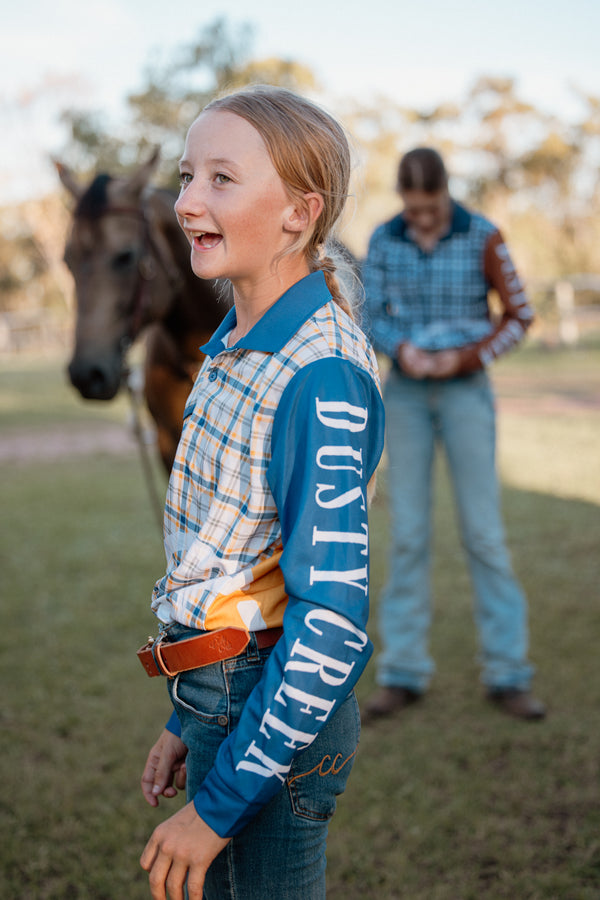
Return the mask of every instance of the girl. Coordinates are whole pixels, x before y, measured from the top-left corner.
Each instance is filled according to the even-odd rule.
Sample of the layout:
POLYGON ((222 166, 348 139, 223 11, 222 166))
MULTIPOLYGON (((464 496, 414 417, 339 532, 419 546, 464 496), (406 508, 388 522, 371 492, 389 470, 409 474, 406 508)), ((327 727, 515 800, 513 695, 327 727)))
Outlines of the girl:
POLYGON ((147 758, 141 790, 152 806, 186 783, 188 804, 155 830, 141 858, 154 898, 183 899, 185 882, 190 898, 324 898, 326 826, 350 771, 358 739, 359 717, 352 689, 372 653, 365 630, 368 610, 367 488, 383 448, 383 415, 375 358, 340 291, 332 260, 324 254, 324 244, 343 208, 348 188, 351 156, 343 130, 328 114, 290 91, 257 86, 210 103, 190 128, 181 165, 181 193, 174 209, 190 242, 192 270, 201 278, 228 278, 233 286, 234 306, 204 349, 207 357, 188 400, 181 440, 170 479, 165 512, 166 575, 155 586, 152 605, 161 625, 159 637, 139 653, 150 674, 166 674, 175 712, 147 758))
POLYGON ((431 614, 430 580, 431 518, 435 450, 441 444, 446 455, 475 596, 474 612, 480 638, 482 677, 489 700, 500 710, 523 720, 543 719, 545 707, 530 691, 533 669, 528 659, 527 601, 512 569, 501 516, 500 491, 495 465, 495 402, 486 368, 496 358, 519 344, 534 315, 500 232, 492 222, 456 202, 449 193, 447 172, 442 158, 433 147, 417 147, 400 159, 397 187, 403 210, 373 232, 364 271, 374 346, 390 358, 391 366, 384 393, 387 413, 390 507, 392 526, 389 577, 379 606, 382 652, 378 660, 378 689, 365 705, 363 720, 393 715, 425 695, 435 668, 429 649, 431 614), (487 298, 491 289, 496 290, 503 313, 493 322, 487 298))

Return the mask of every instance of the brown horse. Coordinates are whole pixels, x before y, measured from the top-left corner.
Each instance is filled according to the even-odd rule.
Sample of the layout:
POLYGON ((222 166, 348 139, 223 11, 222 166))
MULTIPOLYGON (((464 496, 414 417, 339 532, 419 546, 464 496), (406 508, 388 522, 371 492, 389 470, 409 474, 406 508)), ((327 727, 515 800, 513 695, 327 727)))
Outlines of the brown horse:
POLYGON ((213 282, 199 280, 190 269, 190 247, 178 224, 173 208, 174 198, 169 192, 147 186, 159 157, 158 151, 132 175, 121 179, 99 174, 84 190, 66 165, 55 163, 62 182, 76 200, 71 233, 66 246, 65 260, 75 280, 77 311, 74 352, 68 368, 71 382, 86 399, 111 400, 119 389, 125 369, 125 355, 130 345, 144 332, 146 344, 144 392, 147 406, 156 424, 159 453, 168 472, 171 468, 182 427, 184 406, 203 357, 199 347, 210 337, 229 307, 229 300, 220 297, 213 282))

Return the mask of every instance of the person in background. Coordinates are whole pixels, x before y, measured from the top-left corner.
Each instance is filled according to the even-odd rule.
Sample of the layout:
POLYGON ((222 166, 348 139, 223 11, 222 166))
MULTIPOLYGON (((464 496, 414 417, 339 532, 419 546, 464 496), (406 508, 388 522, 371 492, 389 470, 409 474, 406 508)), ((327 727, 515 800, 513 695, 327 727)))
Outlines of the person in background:
POLYGON ((365 702, 363 720, 390 715, 423 697, 435 668, 427 646, 430 627, 430 563, 432 472, 436 442, 444 446, 475 598, 474 612, 479 635, 483 681, 489 700, 502 710, 521 719, 541 719, 546 709, 530 692, 533 668, 528 660, 527 602, 512 570, 501 521, 499 486, 495 468, 495 402, 486 369, 494 359, 518 345, 534 316, 500 231, 493 223, 463 207, 450 196, 444 161, 434 149, 426 147, 409 151, 400 161, 397 188, 403 203, 402 212, 373 231, 364 268, 364 282, 372 341, 377 351, 391 358, 391 367, 384 388, 388 465, 388 491, 392 528, 388 580, 378 607, 382 649, 377 662, 378 690, 365 702), (500 319, 493 323, 488 304, 489 289, 496 289, 503 310, 500 319))
POLYGON ((366 632, 369 592, 367 495, 383 447, 384 417, 375 354, 356 322, 325 246, 347 198, 351 156, 343 129, 327 112, 288 90, 259 86, 212 101, 190 127, 181 164, 181 192, 174 209, 191 246, 191 269, 200 277, 230 279, 235 304, 204 349, 207 356, 187 402, 182 433, 167 492, 164 525, 167 570, 154 589, 152 607, 159 621, 159 637, 138 652, 148 674, 166 676, 174 712, 149 754, 142 778, 143 795, 152 806, 186 784, 188 804, 156 828, 141 857, 154 900, 202 900, 265 900, 322 900, 325 896, 325 853, 328 824, 352 767, 361 722, 353 688, 373 649, 366 632))

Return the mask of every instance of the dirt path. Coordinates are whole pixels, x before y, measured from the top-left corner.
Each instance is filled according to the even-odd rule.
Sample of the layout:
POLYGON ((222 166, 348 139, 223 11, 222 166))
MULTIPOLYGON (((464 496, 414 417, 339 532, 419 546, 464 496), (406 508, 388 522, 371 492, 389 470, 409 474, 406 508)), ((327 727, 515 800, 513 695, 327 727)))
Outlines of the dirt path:
MULTIPOLYGON (((78 457, 95 453, 114 455, 135 454, 140 452, 132 430, 125 425, 103 421, 96 424, 77 425, 73 424, 52 427, 41 430, 18 430, 0 436, 0 463, 26 464, 36 460, 47 461, 78 457)), ((505 379, 497 387, 498 406, 499 414, 575 416, 592 412, 600 412, 600 392, 584 388, 553 391, 534 385, 518 390, 518 380, 505 379)))
POLYGON ((124 426, 120 426, 110 423, 103 423, 96 426, 64 425, 37 431, 29 430, 16 431, 0 436, 0 463, 12 462, 25 464, 34 461, 51 461, 98 453, 114 455, 132 454, 137 452, 137 446, 133 433, 124 426))
POLYGON ((558 378, 552 379, 552 373, 540 375, 529 375, 525 378, 521 375, 504 373, 495 376, 494 381, 499 410, 515 414, 537 413, 543 415, 575 416, 585 413, 592 413, 600 411, 600 379, 597 372, 589 372, 587 379, 579 373, 566 377, 564 373, 558 378))
POLYGON ((532 394, 516 397, 498 396, 497 401, 499 413, 503 412, 526 415, 530 414, 568 416, 577 416, 587 412, 600 412, 600 396, 582 396, 576 397, 565 394, 552 393, 532 394))

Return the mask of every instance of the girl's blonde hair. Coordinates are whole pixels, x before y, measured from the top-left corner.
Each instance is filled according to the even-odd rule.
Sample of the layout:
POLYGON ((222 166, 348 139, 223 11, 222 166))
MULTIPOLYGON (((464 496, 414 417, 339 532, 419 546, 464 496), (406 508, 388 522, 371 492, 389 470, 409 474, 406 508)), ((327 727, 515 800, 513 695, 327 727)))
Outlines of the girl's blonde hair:
POLYGON ((303 252, 306 256, 310 271, 322 270, 333 298, 348 314, 353 315, 351 305, 343 294, 336 273, 337 265, 326 249, 326 243, 343 210, 348 194, 351 169, 351 157, 349 144, 342 126, 330 115, 314 103, 287 89, 266 85, 256 85, 211 101, 204 109, 229 111, 248 121, 260 134, 267 148, 274 166, 293 200, 303 206, 305 193, 318 193, 324 200, 323 210, 311 228, 300 234, 288 252, 303 252))

